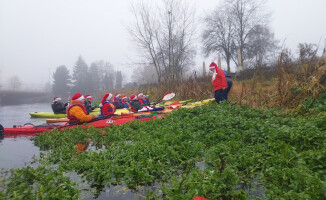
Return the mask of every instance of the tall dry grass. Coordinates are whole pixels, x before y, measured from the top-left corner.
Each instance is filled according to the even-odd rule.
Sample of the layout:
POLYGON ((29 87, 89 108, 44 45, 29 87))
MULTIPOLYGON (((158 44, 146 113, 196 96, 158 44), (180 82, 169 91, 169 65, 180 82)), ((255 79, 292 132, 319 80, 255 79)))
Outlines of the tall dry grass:
MULTIPOLYGON (((282 106, 288 108, 295 108, 305 99, 311 96, 316 97, 321 93, 326 92, 326 56, 319 58, 313 53, 309 58, 301 59, 293 59, 289 51, 285 50, 280 54, 277 63, 275 67, 277 72, 274 78, 266 80, 263 74, 256 72, 252 79, 239 81, 234 78, 232 87, 229 95, 229 99, 235 102, 239 105, 246 105, 252 107, 278 107, 282 106)), ((211 82, 211 77, 197 77, 195 73, 186 80, 171 82, 164 82, 159 85, 155 84, 144 85, 136 89, 131 89, 111 90, 110 93, 120 93, 128 95, 141 92, 150 96, 151 102, 159 99, 167 92, 172 91, 176 93, 175 100, 187 100, 185 99, 201 100, 215 97, 214 96, 213 88, 211 82)), ((105 92, 99 93, 99 100, 105 93, 105 92)))
POLYGON ((293 60, 289 52, 285 50, 281 54, 276 65, 277 73, 275 78, 270 81, 259 81, 259 78, 255 76, 252 80, 236 83, 231 93, 232 98, 237 101, 239 105, 247 105, 253 107, 258 107, 262 106, 269 107, 275 107, 284 106, 288 108, 295 108, 305 99, 311 96, 315 98, 321 93, 326 92, 326 58, 325 57, 318 58, 315 53, 308 59, 300 59, 300 61, 293 60))

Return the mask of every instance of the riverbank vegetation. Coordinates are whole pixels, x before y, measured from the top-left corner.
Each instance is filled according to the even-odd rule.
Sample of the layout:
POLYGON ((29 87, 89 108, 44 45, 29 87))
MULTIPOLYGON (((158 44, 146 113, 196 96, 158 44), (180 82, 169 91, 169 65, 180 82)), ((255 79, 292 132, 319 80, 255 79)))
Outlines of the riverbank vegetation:
POLYGON ((285 115, 280 109, 253 109, 243 106, 239 107, 231 103, 224 103, 220 105, 215 104, 189 109, 180 109, 161 119, 144 123, 136 122, 120 126, 111 126, 103 130, 91 128, 87 129, 76 128, 71 130, 55 131, 43 134, 34 138, 35 145, 39 146, 44 151, 38 167, 28 167, 11 171, 9 178, 1 180, 2 186, 0 197, 10 199, 26 199, 30 198, 43 199, 75 199, 86 191, 78 185, 87 183, 88 189, 96 196, 114 186, 119 185, 124 185, 135 192, 144 187, 151 187, 152 189, 143 194, 148 199, 191 199, 196 194, 211 199, 326 199, 326 193, 326 156, 325 148, 326 137, 325 133, 326 115, 322 112, 317 115, 312 115, 308 118, 296 115, 285 115), (72 182, 68 177, 68 173, 77 173, 82 181, 78 183, 72 182), (78 152, 76 144, 80 144, 88 147, 86 151, 78 152))
MULTIPOLYGON (((289 50, 283 49, 274 58, 268 48, 277 49, 277 42, 268 26, 257 25, 254 21, 247 21, 258 26, 244 27, 237 21, 228 21, 238 19, 233 13, 243 13, 248 20, 255 20, 264 17, 268 22, 268 13, 258 13, 260 6, 251 0, 224 1, 216 10, 221 11, 222 15, 214 11, 205 18, 206 28, 202 35, 205 55, 221 54, 227 63, 227 69, 230 73, 230 62, 234 61, 239 70, 235 73, 231 73, 233 83, 228 102, 203 106, 190 109, 181 108, 162 118, 147 122, 135 122, 118 126, 112 126, 101 129, 90 128, 86 129, 78 128, 59 131, 55 130, 36 136, 32 140, 42 150, 40 159, 34 160, 32 165, 2 173, 0 182, 0 199, 80 199, 88 197, 96 198, 118 187, 123 187, 117 193, 123 200, 123 191, 132 191, 135 196, 147 199, 190 199, 194 196, 202 196, 209 199, 227 200, 234 199, 286 199, 301 200, 309 199, 322 200, 326 198, 326 50, 318 57, 318 48, 310 44, 298 44, 298 56, 293 56, 289 50), (224 46, 215 46, 221 41, 211 41, 215 38, 228 39, 226 52, 224 46), (243 12, 237 12, 233 9, 240 8, 237 3, 244 3, 243 12), (235 33, 243 28, 248 37, 235 33), (215 30, 222 30, 216 35, 210 35, 215 30), (262 41, 259 36, 269 36, 262 41), (227 27, 212 26, 230 24, 227 27)), ((53 75, 54 81, 52 88, 56 95, 66 97, 76 90, 84 94, 93 91, 95 99, 101 99, 106 92, 127 94, 141 92, 149 95, 151 101, 155 101, 168 91, 176 92, 176 100, 201 100, 213 97, 211 81, 204 68, 202 73, 188 73, 188 77, 183 77, 195 54, 192 44, 193 35, 193 14, 191 7, 172 1, 165 1, 177 3, 170 11, 167 3, 162 9, 163 18, 144 4, 133 8, 136 22, 130 32, 137 40, 137 45, 141 50, 141 67, 137 69, 135 80, 147 80, 137 84, 130 83, 127 88, 122 88, 123 75, 107 62, 102 61, 94 62, 89 68, 82 57, 78 58, 71 76, 65 66, 60 66, 53 75), (178 24, 182 18, 184 23, 178 24)))

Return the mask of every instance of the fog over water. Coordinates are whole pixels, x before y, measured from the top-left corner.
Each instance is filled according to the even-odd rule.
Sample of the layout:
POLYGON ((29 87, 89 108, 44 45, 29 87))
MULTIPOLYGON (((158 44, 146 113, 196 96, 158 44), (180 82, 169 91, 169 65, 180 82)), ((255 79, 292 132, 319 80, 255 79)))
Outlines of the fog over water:
MULTIPOLYGON (((65 65, 71 70, 79 55, 83 57, 88 65, 97 60, 109 61, 115 66, 115 70, 121 70, 130 77, 132 70, 132 62, 136 61, 137 53, 128 35, 127 28, 132 22, 133 18, 130 12, 130 3, 139 0, 92 0, 58 0, 54 1, 36 0, 0 0, 0 85, 6 86, 12 76, 17 75, 22 81, 25 88, 43 88, 46 82, 52 79, 52 74, 58 66, 65 65)), ((285 45, 294 51, 299 42, 320 43, 320 47, 323 48, 326 35, 325 21, 326 17, 326 0, 269 0, 267 4, 272 14, 271 28, 275 33, 275 37, 283 42, 285 39, 285 45)), ((202 17, 217 6, 218 0, 191 0, 197 7, 198 18, 202 17)), ((200 45, 199 40, 195 68, 199 69, 203 61, 210 62, 212 58, 204 58, 200 53, 200 45)), ((199 27, 199 35, 201 30, 199 27)))

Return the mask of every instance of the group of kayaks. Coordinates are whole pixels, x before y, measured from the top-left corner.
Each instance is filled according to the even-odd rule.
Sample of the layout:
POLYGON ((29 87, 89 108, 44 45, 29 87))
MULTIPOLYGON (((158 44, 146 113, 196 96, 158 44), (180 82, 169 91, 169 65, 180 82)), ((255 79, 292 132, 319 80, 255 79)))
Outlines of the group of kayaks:
MULTIPOLYGON (((0 123, 0 136, 5 137, 15 137, 20 135, 27 136, 33 136, 42 133, 46 131, 50 131, 56 129, 60 130, 73 128, 78 126, 83 128, 90 127, 103 128, 107 126, 116 125, 120 125, 134 121, 147 121, 152 120, 163 117, 166 114, 177 108, 191 108, 202 105, 207 104, 215 99, 208 99, 202 101, 196 102, 192 102, 189 100, 185 101, 173 102, 167 102, 158 106, 162 106, 149 112, 129 113, 129 109, 118 109, 114 116, 106 116, 95 119, 92 121, 85 124, 69 124, 68 120, 65 114, 55 114, 48 112, 36 112, 30 113, 32 118, 58 118, 56 119, 47 119, 45 124, 39 125, 34 125, 29 123, 22 125, 15 125, 10 128, 4 128, 0 123)), ((95 109, 94 113, 99 113, 99 109, 95 109)))

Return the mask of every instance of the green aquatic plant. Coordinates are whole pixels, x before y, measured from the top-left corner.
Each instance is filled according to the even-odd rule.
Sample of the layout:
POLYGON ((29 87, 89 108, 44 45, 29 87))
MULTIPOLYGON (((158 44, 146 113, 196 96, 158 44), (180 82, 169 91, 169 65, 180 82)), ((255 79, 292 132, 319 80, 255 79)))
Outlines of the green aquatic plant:
MULTIPOLYGON (((71 172, 75 172, 99 194, 108 186, 125 184, 130 189, 137 190, 142 187, 156 187, 145 194, 147 199, 189 199, 197 195, 212 199, 326 199, 326 136, 323 121, 323 116, 312 116, 308 118, 301 116, 286 116, 274 110, 264 109, 252 109, 224 103, 219 105, 211 105, 188 109, 180 109, 163 118, 147 122, 135 122, 119 126, 111 126, 104 129, 88 128, 89 129, 75 128, 68 130, 48 132, 33 138, 35 144, 46 151, 42 155, 41 162, 44 166, 44 176, 50 176, 49 180, 56 180, 54 174, 52 166, 56 166, 55 171, 58 175, 71 172), (82 144, 88 147, 83 151, 78 153, 76 144, 82 144)), ((11 196, 19 190, 16 186, 12 189, 0 192, 3 197, 11 196)), ((14 183, 16 179, 11 175, 5 184, 14 183)), ((71 188, 78 188, 74 183, 66 181, 71 188)), ((72 198, 77 193, 66 193, 72 198)), ((28 173, 24 167, 20 173, 28 173)), ((35 179, 35 184, 42 180, 35 179)), ((22 188, 28 188, 25 184, 22 188)), ((51 187, 55 188, 54 182, 51 187)))

